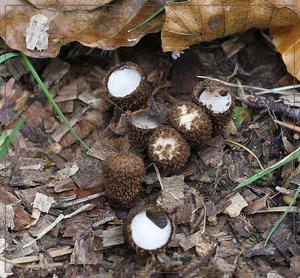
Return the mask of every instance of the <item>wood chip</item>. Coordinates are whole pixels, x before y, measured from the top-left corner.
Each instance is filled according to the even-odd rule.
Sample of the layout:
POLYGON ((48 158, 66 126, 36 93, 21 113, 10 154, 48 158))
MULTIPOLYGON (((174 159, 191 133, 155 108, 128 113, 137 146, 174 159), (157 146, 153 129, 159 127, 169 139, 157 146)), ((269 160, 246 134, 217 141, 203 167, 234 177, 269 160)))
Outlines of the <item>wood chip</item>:
POLYGON ((8 228, 14 229, 15 226, 14 221, 14 212, 13 208, 11 204, 7 205, 2 205, 4 204, 0 203, 0 214, 1 226, 4 225, 8 228))
POLYGON ((50 197, 43 194, 37 192, 37 193, 34 200, 33 204, 33 208, 37 209, 42 212, 48 213, 49 210, 52 204, 56 202, 55 201, 53 197, 50 197))
POLYGON ((112 154, 117 153, 118 153, 118 150, 103 140, 97 140, 91 148, 91 151, 88 151, 87 154, 93 157, 97 158, 101 160, 104 160, 112 154))
POLYGON ((248 206, 248 204, 240 193, 236 193, 234 196, 230 197, 231 205, 230 205, 222 212, 229 215, 232 217, 236 217, 241 214, 240 213, 243 208, 248 206))
POLYGON ((202 235, 201 231, 199 231, 186 238, 185 239, 179 242, 179 244, 183 249, 185 252, 187 251, 201 242, 202 235))
MULTIPOLYGON (((52 138, 55 142, 59 142, 62 138, 69 130, 67 126, 66 125, 62 123, 60 127, 51 135, 52 138)), ((68 120, 70 125, 73 126, 79 121, 80 121, 83 115, 86 111, 88 108, 89 107, 84 107, 75 112, 77 113, 75 113, 71 118, 71 119, 68 120)))
POLYGON ((93 245, 92 239, 93 238, 89 237, 85 239, 83 238, 75 242, 75 246, 72 254, 70 260, 70 264, 81 265, 95 265, 103 260, 103 255, 99 252, 95 252, 94 253, 92 244, 93 245))
POLYGON ((109 228, 106 230, 99 230, 94 233, 94 250, 101 250, 101 249, 120 244, 123 244, 124 242, 123 226, 119 226, 115 227, 109 228))

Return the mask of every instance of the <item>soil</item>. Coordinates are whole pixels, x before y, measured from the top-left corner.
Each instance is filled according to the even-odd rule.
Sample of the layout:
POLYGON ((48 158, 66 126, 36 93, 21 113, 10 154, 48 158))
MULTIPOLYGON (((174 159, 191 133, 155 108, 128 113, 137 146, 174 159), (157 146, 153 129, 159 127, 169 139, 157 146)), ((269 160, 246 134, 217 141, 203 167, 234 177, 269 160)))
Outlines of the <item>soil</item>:
MULTIPOLYGON (((239 84, 263 88, 275 88, 294 84, 296 80, 287 72, 283 62, 271 43, 267 32, 251 30, 246 33, 192 46, 176 60, 172 59, 171 53, 162 53, 159 34, 146 35, 135 47, 121 48, 114 52, 88 48, 76 43, 64 47, 56 59, 31 59, 32 63, 59 107, 91 151, 86 151, 61 121, 20 58, 11 59, 2 70, 2 84, 0 110, 1 131, 12 128, 21 115, 26 115, 26 122, 16 137, 1 164, 0 204, 1 242, 1 265, 6 257, 6 273, 12 277, 236 277, 296 277, 300 276, 299 215, 299 201, 294 205, 266 243, 267 236, 288 206, 288 194, 292 197, 299 182, 297 178, 298 167, 295 161, 289 163, 246 187, 234 190, 239 183, 261 170, 259 161, 265 169, 297 148, 299 135, 288 129, 276 124, 274 120, 289 120, 267 108, 245 110, 241 121, 235 118, 225 127, 222 133, 202 147, 192 148, 187 162, 180 169, 166 172, 158 171, 150 161, 145 150, 137 148, 129 142, 126 129, 120 121, 125 113, 104 97, 103 79, 109 69, 116 65, 115 54, 119 56, 119 62, 131 61, 142 67, 153 88, 153 99, 169 108, 181 101, 191 101, 192 90, 202 79, 196 76, 205 76, 236 84, 231 88, 237 98, 235 106, 245 108, 245 104, 238 100, 252 93, 253 89, 243 89, 239 84), (102 163, 112 152, 129 151, 136 153, 145 161, 146 175, 136 202, 130 210, 115 208, 106 197, 102 176, 102 163), (149 252, 130 246, 124 232, 129 213, 144 205, 159 205, 165 209, 173 223, 173 233, 170 242, 160 250, 149 252), (52 226, 47 233, 42 233, 48 226, 52 226)), ((280 96, 268 93, 267 99, 277 101, 280 96)))

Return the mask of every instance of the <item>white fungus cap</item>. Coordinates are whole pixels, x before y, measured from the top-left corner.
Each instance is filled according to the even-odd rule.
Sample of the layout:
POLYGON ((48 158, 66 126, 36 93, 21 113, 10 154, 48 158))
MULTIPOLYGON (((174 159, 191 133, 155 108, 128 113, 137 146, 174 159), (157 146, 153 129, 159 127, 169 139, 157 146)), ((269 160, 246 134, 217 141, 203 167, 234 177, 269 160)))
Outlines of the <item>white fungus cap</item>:
POLYGON ((232 102, 232 98, 230 93, 228 92, 226 95, 220 94, 220 90, 215 90, 214 92, 206 91, 206 90, 202 92, 199 98, 199 102, 203 103, 208 109, 217 114, 223 113, 229 110, 231 106, 232 102))
POLYGON ((141 76, 138 71, 133 68, 125 67, 121 67, 112 72, 108 79, 107 83, 107 87, 109 91, 109 93, 115 97, 124 97, 132 93, 139 85, 141 81, 141 76))
POLYGON ((179 154, 179 152, 175 149, 178 148, 176 140, 173 138, 168 138, 158 137, 154 144, 152 144, 154 154, 158 155, 160 161, 161 160, 172 160, 173 156, 179 154))
POLYGON ((180 106, 179 105, 178 109, 182 110, 180 111, 181 113, 179 125, 185 127, 185 129, 189 130, 191 129, 191 125, 194 119, 198 117, 199 115, 199 114, 194 108, 193 110, 188 112, 188 109, 186 105, 184 104, 180 106))
POLYGON ((162 247, 167 244, 169 240, 172 233, 172 225, 170 220, 166 215, 167 221, 167 225, 163 228, 159 227, 148 218, 145 211, 141 211, 134 216, 131 222, 131 234, 133 242, 139 247, 145 250, 156 250, 162 247))
POLYGON ((137 117, 132 119, 132 124, 136 126, 137 127, 145 129, 153 129, 159 126, 160 124, 161 123, 156 120, 148 117, 137 117))

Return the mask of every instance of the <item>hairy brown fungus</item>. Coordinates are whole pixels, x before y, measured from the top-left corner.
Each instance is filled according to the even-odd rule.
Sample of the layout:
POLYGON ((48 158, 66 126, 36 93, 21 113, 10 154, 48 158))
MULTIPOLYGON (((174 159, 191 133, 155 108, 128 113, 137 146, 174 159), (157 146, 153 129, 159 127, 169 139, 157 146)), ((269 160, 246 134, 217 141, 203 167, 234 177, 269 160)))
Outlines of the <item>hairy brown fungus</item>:
POLYGON ((213 136, 219 135, 230 121, 233 115, 234 104, 234 95, 232 91, 228 87, 221 83, 217 81, 208 80, 204 80, 197 85, 193 90, 192 96, 193 102, 200 106, 204 108, 209 116, 213 124, 213 136))
POLYGON ((163 124, 168 118, 168 113, 167 108, 163 105, 158 103, 154 103, 156 109, 155 111, 150 107, 144 108, 146 109, 141 109, 132 113, 128 117, 128 137, 131 144, 133 146, 136 148, 141 149, 147 145, 148 140, 149 136, 153 133, 155 129, 163 124))
POLYGON ((127 153, 118 153, 110 155, 103 163, 102 169, 103 179, 107 197, 112 206, 120 208, 129 208, 133 206, 138 195, 140 190, 141 184, 143 182, 145 173, 145 167, 144 163, 142 159, 136 155, 132 153, 127 153))
POLYGON ((120 107, 125 110, 136 110, 147 106, 147 102, 152 93, 152 88, 150 84, 147 80, 146 74, 144 72, 141 67, 131 62, 127 62, 125 63, 121 63, 114 67, 110 69, 104 79, 105 90, 104 92, 105 96, 113 102, 120 107))
POLYGON ((148 141, 148 156, 158 167, 164 171, 168 171, 175 170, 180 168, 184 165, 188 158, 190 153, 190 147, 186 140, 172 127, 162 125, 156 129, 150 137, 148 141))
POLYGON ((209 143, 212 138, 212 124, 210 119, 203 108, 193 103, 187 102, 180 102, 174 106, 170 112, 170 122, 173 127, 194 147, 199 147, 209 143))

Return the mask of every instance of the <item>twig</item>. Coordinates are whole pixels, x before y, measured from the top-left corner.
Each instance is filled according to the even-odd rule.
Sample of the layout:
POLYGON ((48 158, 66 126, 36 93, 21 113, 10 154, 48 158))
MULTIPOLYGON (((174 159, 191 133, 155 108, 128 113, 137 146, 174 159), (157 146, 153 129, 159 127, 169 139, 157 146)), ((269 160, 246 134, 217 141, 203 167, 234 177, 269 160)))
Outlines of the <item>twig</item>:
POLYGON ((233 144, 238 146, 244 149, 250 153, 257 161, 262 171, 263 169, 264 171, 264 168, 257 156, 248 148, 245 146, 237 142, 230 140, 225 140, 225 142, 233 144))
POLYGON ((291 124, 276 120, 274 120, 274 122, 280 125, 295 131, 296 132, 300 133, 300 127, 295 125, 291 124))
POLYGON ((92 205, 93 204, 87 204, 82 207, 78 209, 72 213, 67 215, 60 214, 53 223, 52 223, 46 228, 33 240, 24 245, 23 248, 29 247, 31 245, 46 234, 60 222, 61 220, 72 217, 77 214, 83 211, 92 205))
POLYGON ((253 108, 266 108, 276 113, 282 114, 294 120, 295 120, 296 124, 300 124, 300 109, 291 108, 291 107, 283 103, 277 103, 269 100, 263 97, 255 95, 254 93, 251 93, 251 95, 243 97, 238 97, 236 98, 249 106, 253 108))
MULTIPOLYGON (((34 256, 29 256, 17 258, 10 260, 5 260, 9 263, 19 267, 19 264, 35 262, 35 261, 39 261, 40 259, 38 255, 32 255, 34 256)), ((61 249, 53 250, 49 251, 49 253, 53 258, 56 257, 61 256, 72 253, 74 249, 72 248, 64 248, 66 249, 61 249)))

